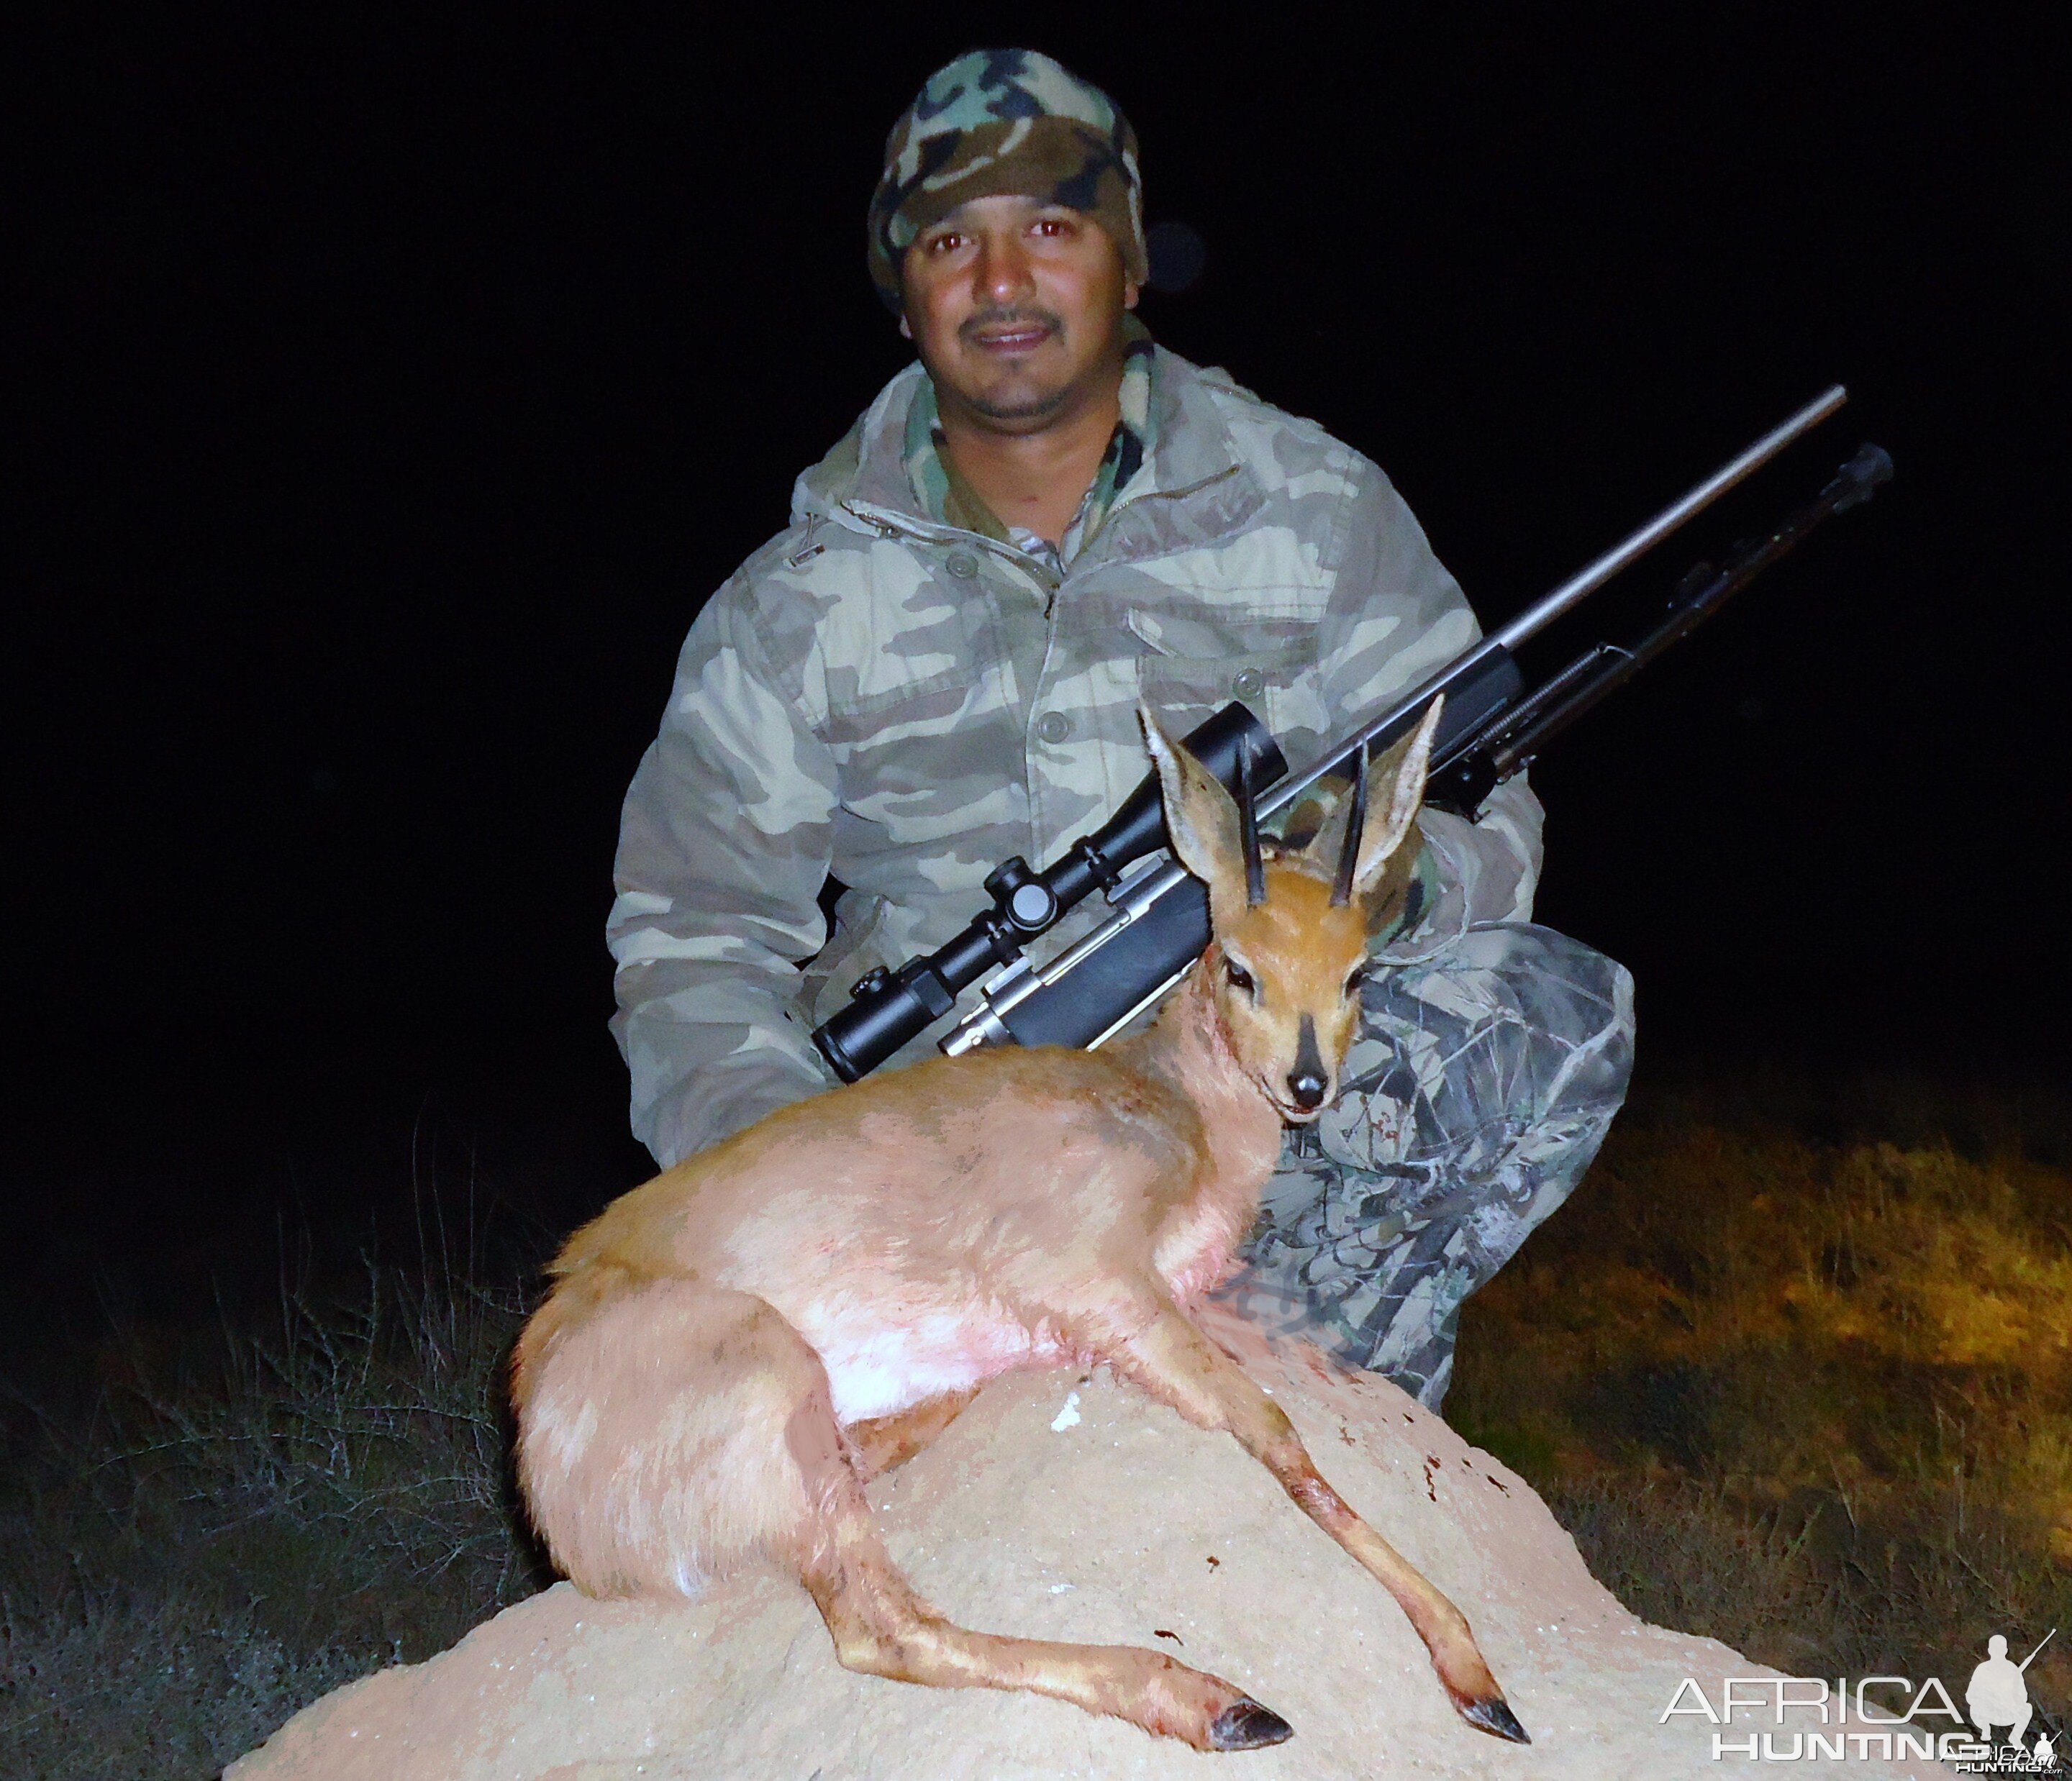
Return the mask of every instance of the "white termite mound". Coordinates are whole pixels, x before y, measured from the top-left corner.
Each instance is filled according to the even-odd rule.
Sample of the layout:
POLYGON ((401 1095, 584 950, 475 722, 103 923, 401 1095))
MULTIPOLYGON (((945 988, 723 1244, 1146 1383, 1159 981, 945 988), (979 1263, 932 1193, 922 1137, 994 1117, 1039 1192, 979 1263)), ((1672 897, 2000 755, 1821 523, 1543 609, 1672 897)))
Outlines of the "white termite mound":
POLYGON ((500 1614, 440 1657, 377 1674, 314 1704, 228 1772, 227 1781, 853 1781, 863 1778, 1187 1777, 1191 1781, 1370 1781, 1374 1776, 1626 1778, 1720 1775, 1750 1760, 1735 1747, 1716 1760, 1712 1739, 1772 1734, 1762 1771, 1833 1779, 1945 1775, 1933 1763, 1877 1760, 1874 1746, 1830 1763, 1792 1742, 1818 1716, 1753 1714, 1725 1729, 1692 1711, 1662 1719, 1687 1676, 1716 1706, 1723 1679, 1773 1675, 1720 1644, 1643 1624, 1590 1578, 1570 1540, 1524 1482, 1381 1380, 1346 1375, 1300 1344, 1272 1352, 1253 1332, 1215 1311, 1202 1322, 1289 1410, 1323 1473, 1466 1614, 1533 1745, 1511 1747, 1465 1726, 1447 1704, 1424 1650, 1396 1606, 1227 1437, 1198 1431, 1106 1373, 1027 1373, 997 1380, 930 1450, 871 1488, 894 1557, 937 1607, 970 1627, 1041 1638, 1154 1646, 1240 1685, 1294 1725, 1293 1741, 1264 1750, 1212 1757, 1035 1696, 925 1689, 845 1672, 803 1589, 771 1574, 730 1578, 689 1605, 591 1602, 565 1584, 500 1614))

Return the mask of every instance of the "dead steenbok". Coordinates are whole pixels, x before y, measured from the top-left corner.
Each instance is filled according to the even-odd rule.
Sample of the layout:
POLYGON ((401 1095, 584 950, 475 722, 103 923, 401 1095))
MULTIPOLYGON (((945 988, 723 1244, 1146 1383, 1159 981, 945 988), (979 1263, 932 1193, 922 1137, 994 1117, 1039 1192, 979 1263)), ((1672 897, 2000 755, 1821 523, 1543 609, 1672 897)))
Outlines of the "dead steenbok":
POLYGON ((1227 1430, 1274 1474, 1297 1504, 1393 1594, 1424 1643, 1457 1712, 1479 1730, 1527 1742, 1459 1611, 1352 1511, 1319 1474, 1283 1410, 1190 1322, 1186 1307, 1227 1275, 1281 1151, 1284 1122, 1312 1120, 1332 1097, 1355 1024, 1369 905, 1415 819, 1437 713, 1437 702, 1413 737, 1379 768, 1386 808, 1367 819, 1365 780, 1306 847, 1260 847, 1248 811, 1145 714, 1175 853, 1209 887, 1214 942, 1148 1031, 1096 1052, 1008 1048, 922 1062, 788 1107, 623 1196, 571 1238, 553 1266, 557 1287, 523 1333, 513 1362, 520 1480, 534 1520, 565 1574, 593 1595, 686 1596, 742 1558, 758 1555, 796 1570, 849 1669, 935 1686, 1032 1689, 1212 1751, 1260 1747, 1289 1737, 1288 1723, 1232 1684, 1148 1649, 1046 1642, 973 1631, 948 1622, 919 1597, 886 1552, 864 1485, 938 1434, 988 1378, 1016 1368, 1104 1361, 1198 1426, 1227 1430))

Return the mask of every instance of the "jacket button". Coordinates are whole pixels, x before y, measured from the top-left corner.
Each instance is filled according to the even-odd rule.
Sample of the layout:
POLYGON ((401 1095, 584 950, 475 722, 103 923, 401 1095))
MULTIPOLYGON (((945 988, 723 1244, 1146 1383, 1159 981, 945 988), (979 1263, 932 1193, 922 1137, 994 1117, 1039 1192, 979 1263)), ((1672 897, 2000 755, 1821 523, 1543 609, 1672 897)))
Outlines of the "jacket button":
POLYGON ((1247 667, 1235 673, 1231 683, 1233 691, 1239 698, 1249 699, 1257 697, 1264 691, 1264 678, 1263 672, 1256 667, 1247 667))
POLYGON ((1044 715, 1037 724, 1037 734, 1044 743, 1054 745, 1063 742, 1071 733, 1071 722, 1068 715, 1062 712, 1053 711, 1044 715))
POLYGON ((958 552, 948 556, 945 565, 949 574, 956 579, 965 580, 974 578, 978 573, 979 565, 976 558, 968 552, 958 552))

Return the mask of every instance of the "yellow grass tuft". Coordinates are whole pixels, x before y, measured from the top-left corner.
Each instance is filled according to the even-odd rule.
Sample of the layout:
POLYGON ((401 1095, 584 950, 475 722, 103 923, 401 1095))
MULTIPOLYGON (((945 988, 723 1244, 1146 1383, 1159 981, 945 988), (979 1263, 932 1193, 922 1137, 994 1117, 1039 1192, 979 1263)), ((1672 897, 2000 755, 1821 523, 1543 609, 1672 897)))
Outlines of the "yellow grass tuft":
MULTIPOLYGON (((1629 1116, 1572 1202, 1466 1310, 1449 1419, 1525 1471, 1570 1523, 1600 1573, 1644 1614, 1719 1637, 1800 1673, 1967 1674, 1994 1631, 2031 1644, 2072 1612, 2072 1173, 2010 1147, 1966 1155, 1944 1142, 1821 1141, 1753 1117, 1710 1118, 1687 1108, 1629 1116)), ((2029 1678, 2045 1709, 2072 1697, 2072 1665, 2052 1648, 2029 1678)))

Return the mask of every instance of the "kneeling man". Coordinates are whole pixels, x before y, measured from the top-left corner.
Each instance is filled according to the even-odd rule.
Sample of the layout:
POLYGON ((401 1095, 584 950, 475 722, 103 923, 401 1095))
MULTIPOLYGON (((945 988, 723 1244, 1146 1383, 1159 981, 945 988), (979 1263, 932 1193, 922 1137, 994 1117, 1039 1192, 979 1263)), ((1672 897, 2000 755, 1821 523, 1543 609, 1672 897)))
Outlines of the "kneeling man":
MULTIPOLYGON (((893 129, 869 219, 869 265, 917 356, 794 490, 791 522, 710 599, 691 628, 661 729, 626 801, 610 936, 636 1132, 664 1167, 835 1081, 809 1039, 865 971, 940 946, 986 901, 982 878, 1010 854, 1044 864, 1111 812, 1147 770, 1133 710, 1144 699, 1178 735, 1235 697, 1268 724, 1293 769, 1475 640, 1476 618, 1382 470, 1320 428, 1157 346, 1132 314, 1147 273, 1137 142, 1112 100, 1040 54, 1005 50, 965 55, 935 73, 893 129), (841 887, 830 933, 819 899, 830 877, 841 887)), ((1622 966, 1529 919, 1540 858, 1540 807, 1522 778, 1497 790, 1474 822, 1426 810, 1421 849, 1380 934, 1343 1097, 1318 1124, 1292 1137, 1230 1295, 1269 1328, 1297 1330, 1438 1408, 1449 1382, 1459 1308, 1572 1191, 1622 1100, 1631 1064, 1631 982, 1622 966)))

